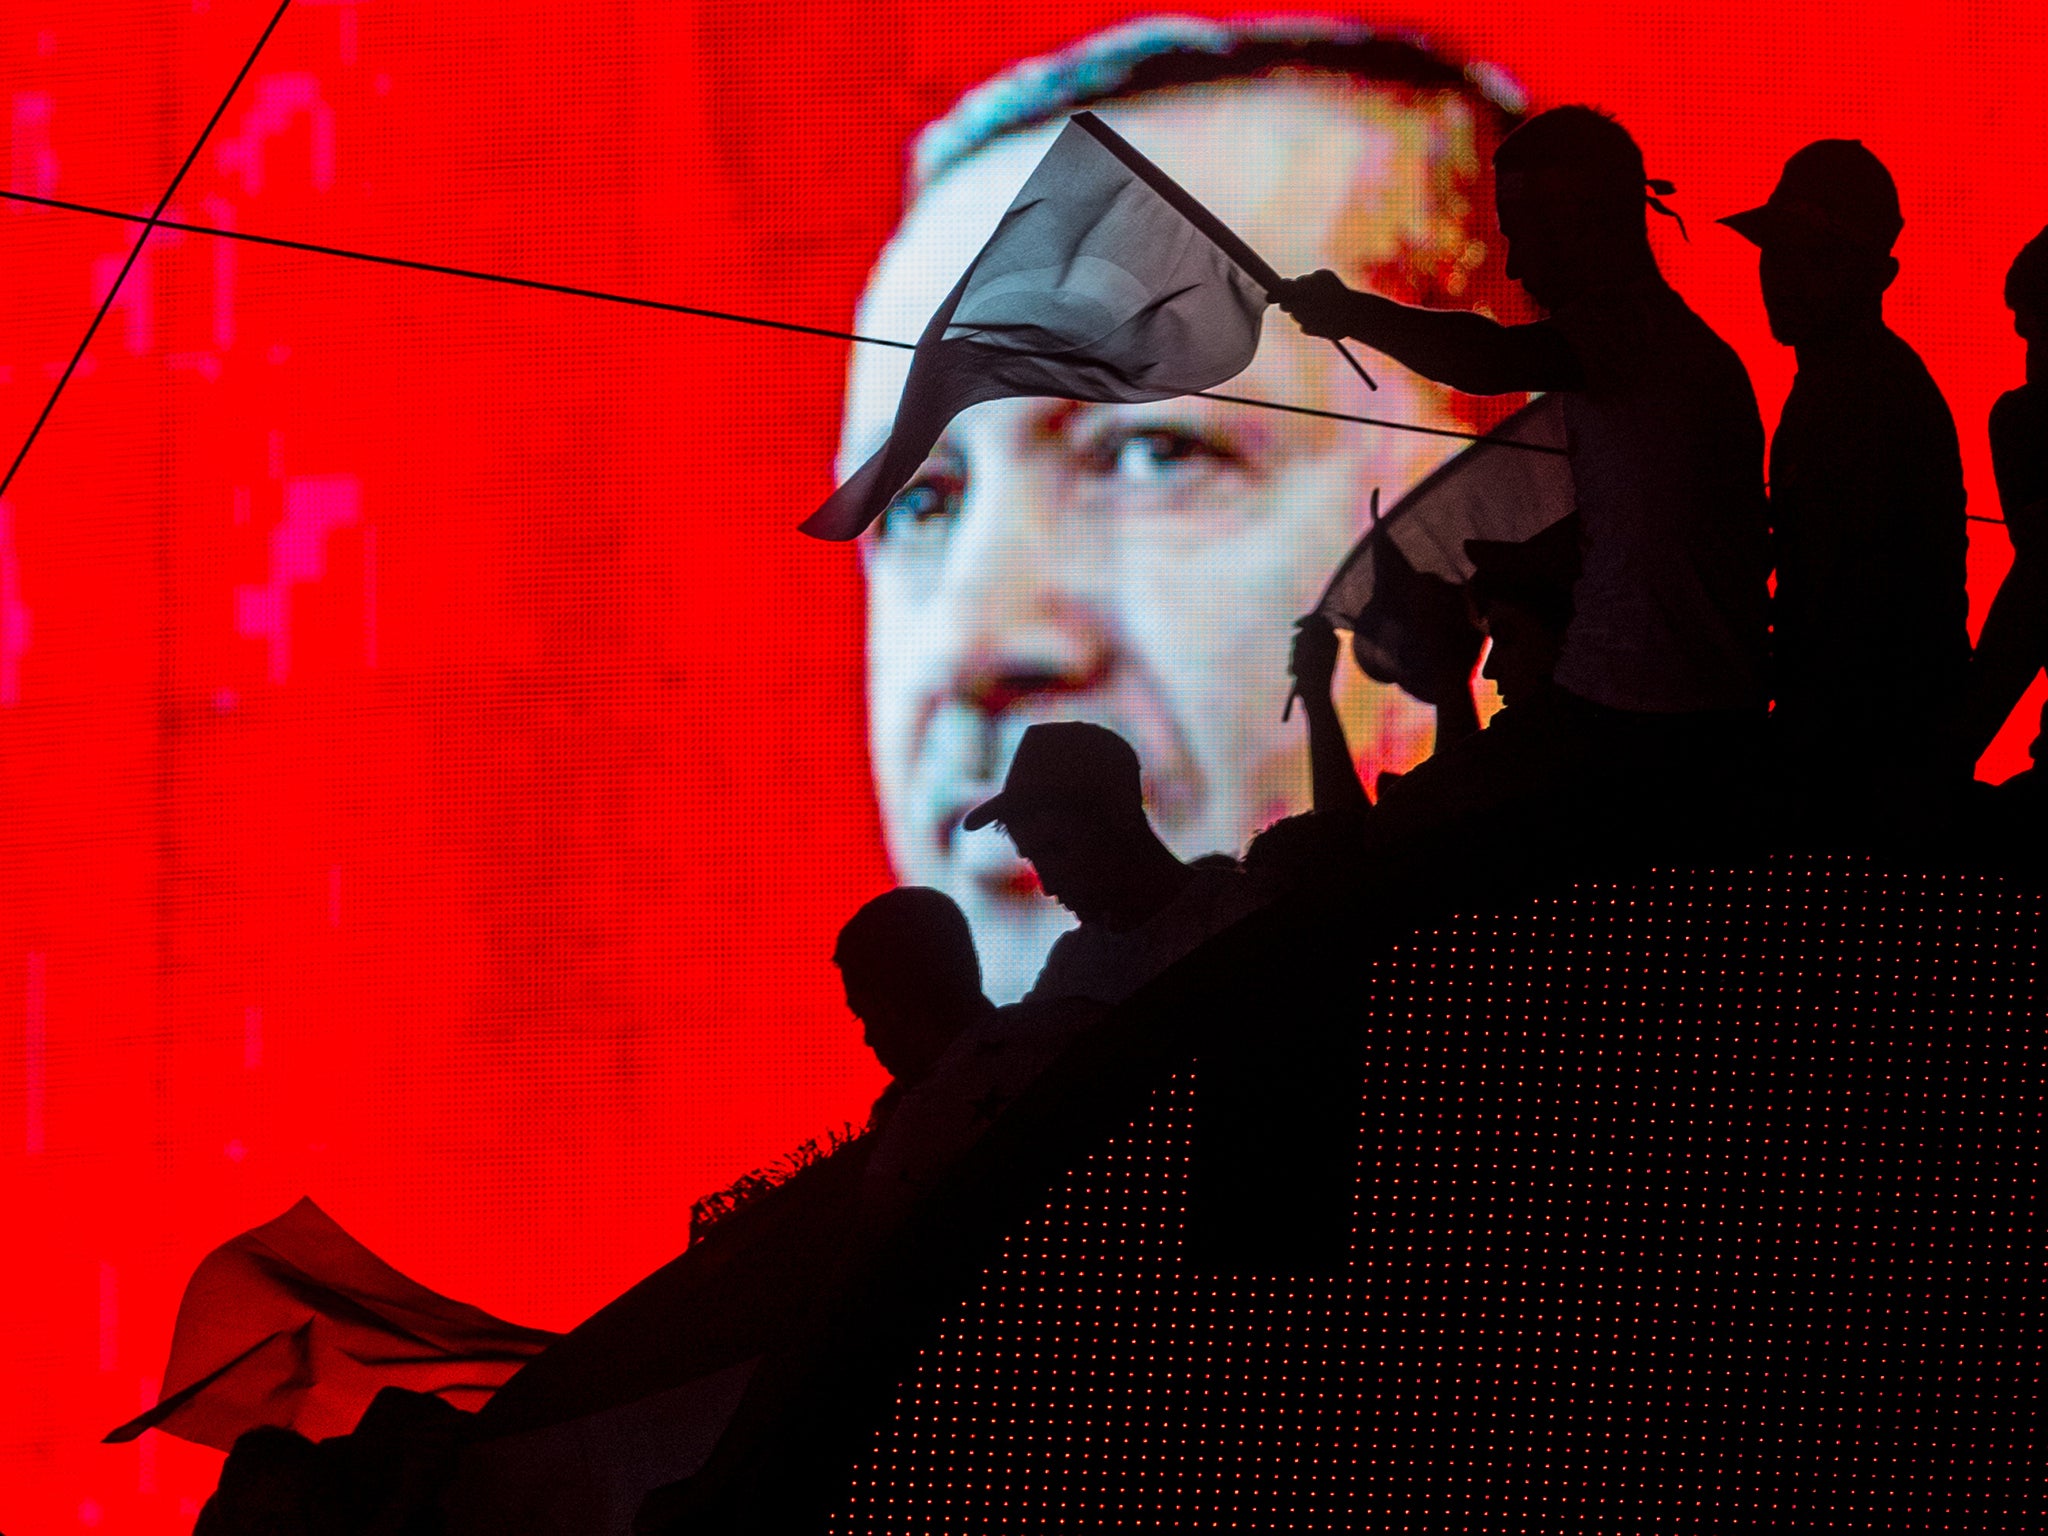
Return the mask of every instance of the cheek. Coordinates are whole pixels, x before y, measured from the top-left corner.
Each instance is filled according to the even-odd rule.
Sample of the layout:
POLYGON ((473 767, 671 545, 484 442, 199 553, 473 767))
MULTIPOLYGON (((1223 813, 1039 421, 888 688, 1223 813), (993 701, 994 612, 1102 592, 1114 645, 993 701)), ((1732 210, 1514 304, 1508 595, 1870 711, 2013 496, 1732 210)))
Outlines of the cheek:
POLYGON ((878 583, 871 576, 867 617, 866 650, 866 697, 871 760, 877 784, 886 805, 908 789, 913 765, 913 732, 921 698, 927 694, 933 652, 921 642, 929 627, 917 605, 896 598, 887 582, 878 583))
POLYGON ((1810 272, 1789 265, 1766 276, 1760 275, 1760 282, 1767 305, 1789 313, 1810 309, 1824 288, 1810 272))
POLYGON ((1287 689, 1286 663, 1293 622, 1316 601, 1333 560, 1329 548, 1344 541, 1313 537, 1306 519, 1287 511, 1291 499, 1298 508, 1305 487, 1284 480, 1263 486, 1234 509, 1227 523, 1202 526, 1201 516, 1135 533, 1127 542, 1123 567, 1121 628, 1137 661, 1158 689, 1211 779, 1231 775, 1239 759, 1265 734, 1258 723, 1269 717, 1275 725, 1287 689))

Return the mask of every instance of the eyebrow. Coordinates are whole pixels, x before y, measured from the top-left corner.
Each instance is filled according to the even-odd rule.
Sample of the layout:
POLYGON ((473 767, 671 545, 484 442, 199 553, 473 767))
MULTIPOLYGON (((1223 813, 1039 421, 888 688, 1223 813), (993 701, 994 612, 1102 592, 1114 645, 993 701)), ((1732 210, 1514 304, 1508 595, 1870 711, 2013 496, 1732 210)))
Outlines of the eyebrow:
MULTIPOLYGON (((1195 391, 1154 402, 1086 402, 1044 397, 1009 397, 1047 404, 1060 411, 1062 426, 1083 413, 1117 409, 1134 410, 1192 399, 1323 421, 1385 428, 1404 433, 1470 443, 1491 440, 1487 433, 1372 417, 1211 390, 1195 391)), ((1502 446, 1562 457, 1568 450, 1546 444, 1505 441, 1502 446)), ((925 462, 945 449, 961 453, 954 439, 954 422, 949 422, 925 462)), ((889 429, 870 437, 872 444, 853 466, 858 469, 888 441, 889 429)))

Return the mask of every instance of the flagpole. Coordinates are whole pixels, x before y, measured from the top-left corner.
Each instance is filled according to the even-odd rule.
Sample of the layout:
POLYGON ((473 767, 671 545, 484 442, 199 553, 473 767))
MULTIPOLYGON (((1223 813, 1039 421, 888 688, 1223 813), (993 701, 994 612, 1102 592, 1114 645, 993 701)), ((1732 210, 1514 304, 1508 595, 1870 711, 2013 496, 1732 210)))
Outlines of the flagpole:
MULTIPOLYGON (((1367 534, 1377 528, 1380 520, 1379 511, 1381 492, 1380 487, 1374 486, 1370 496, 1367 534)), ((1302 697, 1297 683, 1291 687, 1283 708, 1282 723, 1286 724, 1290 719, 1294 703, 1302 697)), ((1298 632, 1310 619, 1321 614, 1322 606, 1319 600, 1318 607, 1297 621, 1295 627, 1298 632)))
MULTIPOLYGON (((1090 110, 1075 113, 1070 120, 1092 136, 1130 171, 1140 178, 1270 294, 1281 288, 1286 280, 1220 219, 1090 110)), ((1339 338, 1330 338, 1332 345, 1370 389, 1377 391, 1377 383, 1339 338)))

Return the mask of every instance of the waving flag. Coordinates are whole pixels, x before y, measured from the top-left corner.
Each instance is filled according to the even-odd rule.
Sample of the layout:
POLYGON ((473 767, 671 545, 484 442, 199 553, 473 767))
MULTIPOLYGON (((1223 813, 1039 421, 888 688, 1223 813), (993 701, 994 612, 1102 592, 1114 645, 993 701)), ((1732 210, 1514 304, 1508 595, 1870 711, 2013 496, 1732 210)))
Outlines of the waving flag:
POLYGON ((1468 676, 1482 640, 1464 604, 1463 588, 1474 573, 1467 540, 1525 543, 1570 514, 1576 506, 1560 397, 1541 396, 1413 488, 1367 531, 1331 581, 1317 609, 1335 627, 1352 631, 1354 656, 1367 674, 1433 704, 1447 677, 1468 676))
POLYGON ((870 524, 911 479, 954 416, 978 402, 1028 396, 1129 403, 1159 400, 1214 387, 1242 371, 1256 354, 1267 291, 1278 278, 1256 255, 1097 119, 1084 111, 1070 120, 1028 179, 989 240, 928 324, 917 346, 887 443, 801 525, 803 532, 825 540, 850 540, 870 524))
POLYGON ((282 1216, 226 1242, 203 1260, 189 1283, 179 1309, 159 1404, 105 1436, 110 1444, 131 1440, 151 1428, 227 1451, 244 1431, 263 1425, 292 1428, 315 1440, 349 1432, 381 1388, 395 1386, 436 1395, 460 1409, 473 1410, 557 1336, 514 1325, 429 1290, 391 1268, 348 1234, 309 1199, 302 1199, 282 1216))

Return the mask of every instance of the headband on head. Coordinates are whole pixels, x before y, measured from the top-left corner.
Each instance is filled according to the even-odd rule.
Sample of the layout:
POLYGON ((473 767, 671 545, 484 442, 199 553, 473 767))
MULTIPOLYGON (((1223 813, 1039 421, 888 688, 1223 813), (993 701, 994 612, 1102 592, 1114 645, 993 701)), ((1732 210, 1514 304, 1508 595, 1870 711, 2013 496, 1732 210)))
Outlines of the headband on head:
POLYGON ((1667 180, 1646 177, 1644 195, 1647 206, 1677 223, 1683 239, 1689 244, 1689 235, 1682 215, 1661 201, 1662 197, 1675 194, 1675 185, 1667 180))

